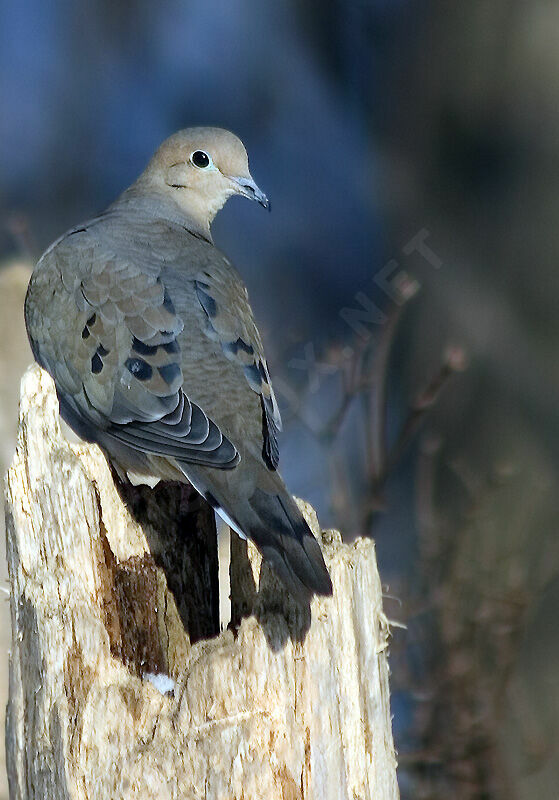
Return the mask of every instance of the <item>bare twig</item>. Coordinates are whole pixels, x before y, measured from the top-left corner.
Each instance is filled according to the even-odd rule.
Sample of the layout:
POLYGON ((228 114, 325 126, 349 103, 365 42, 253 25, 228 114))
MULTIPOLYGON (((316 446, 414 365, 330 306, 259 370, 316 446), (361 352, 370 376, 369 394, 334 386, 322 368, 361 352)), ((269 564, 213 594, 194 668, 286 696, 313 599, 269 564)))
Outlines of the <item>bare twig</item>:
POLYGON ((367 457, 369 480, 371 484, 378 484, 378 479, 384 471, 386 460, 386 383, 388 372, 388 363, 396 332, 404 310, 408 303, 417 293, 420 285, 412 279, 406 278, 399 288, 400 297, 398 303, 392 307, 377 343, 370 372, 370 389, 366 403, 368 414, 368 422, 366 426, 367 448, 367 457))
POLYGON ((464 371, 467 363, 465 353, 460 347, 447 348, 442 365, 424 390, 422 390, 410 404, 409 412, 395 443, 390 450, 386 459, 383 472, 379 474, 377 481, 382 485, 394 467, 399 461, 415 435, 426 413, 432 409, 450 378, 457 373, 464 371))

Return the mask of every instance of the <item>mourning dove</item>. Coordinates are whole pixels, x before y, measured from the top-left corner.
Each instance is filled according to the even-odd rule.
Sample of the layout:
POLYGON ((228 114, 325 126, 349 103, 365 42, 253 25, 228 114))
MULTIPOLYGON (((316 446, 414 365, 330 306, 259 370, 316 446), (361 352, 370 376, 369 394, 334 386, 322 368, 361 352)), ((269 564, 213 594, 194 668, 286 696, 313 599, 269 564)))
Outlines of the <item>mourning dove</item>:
POLYGON ((319 546, 278 473, 278 433, 281 421, 262 345, 242 279, 226 257, 213 245, 209 224, 229 197, 237 193, 268 207, 269 202, 250 176, 246 151, 241 141, 227 130, 194 127, 174 134, 161 145, 139 178, 103 214, 67 232, 46 250, 33 272, 25 303, 26 324, 35 360, 54 377, 62 417, 81 438, 99 444, 119 471, 153 486, 158 479, 190 482, 235 531, 250 538, 290 591, 298 599, 306 603, 313 593, 328 595, 333 589, 319 546))

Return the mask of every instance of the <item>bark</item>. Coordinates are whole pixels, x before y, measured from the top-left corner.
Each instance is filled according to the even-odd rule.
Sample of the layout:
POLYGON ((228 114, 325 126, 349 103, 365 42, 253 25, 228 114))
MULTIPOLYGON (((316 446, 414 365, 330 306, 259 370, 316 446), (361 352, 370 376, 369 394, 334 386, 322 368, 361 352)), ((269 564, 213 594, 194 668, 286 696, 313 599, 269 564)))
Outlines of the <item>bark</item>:
POLYGON ((6 737, 11 800, 150 798, 324 800, 398 798, 390 713, 386 650, 388 634, 372 540, 343 545, 337 532, 319 532, 315 514, 307 504, 302 506, 309 522, 321 540, 335 589, 333 598, 314 600, 311 608, 301 609, 291 601, 252 547, 234 537, 231 543, 231 625, 220 633, 215 531, 209 510, 187 488, 169 485, 153 490, 119 485, 98 447, 68 442, 61 432, 56 397, 50 377, 34 366, 23 378, 17 451, 7 478, 7 544, 11 586, 12 643, 6 737))

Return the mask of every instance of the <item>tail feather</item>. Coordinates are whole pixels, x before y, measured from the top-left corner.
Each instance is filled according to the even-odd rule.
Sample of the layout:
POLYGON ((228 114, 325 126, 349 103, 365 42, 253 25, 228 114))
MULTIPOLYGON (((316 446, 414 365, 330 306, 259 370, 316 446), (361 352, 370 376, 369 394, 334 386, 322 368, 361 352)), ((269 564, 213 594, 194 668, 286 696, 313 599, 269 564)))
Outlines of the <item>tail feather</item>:
POLYGON ((249 504, 254 513, 253 518, 245 528, 246 533, 254 542, 292 594, 306 601, 314 593, 329 596, 332 592, 332 583, 319 545, 296 504, 288 494, 270 494, 257 489, 249 500, 249 504))
POLYGON ((305 604, 314 594, 332 595, 332 583, 319 545, 297 505, 279 480, 276 492, 268 492, 258 488, 244 496, 239 492, 233 502, 228 502, 223 491, 217 480, 209 480, 210 472, 180 462, 180 468, 192 484, 224 519, 240 534, 250 538, 292 595, 305 604))

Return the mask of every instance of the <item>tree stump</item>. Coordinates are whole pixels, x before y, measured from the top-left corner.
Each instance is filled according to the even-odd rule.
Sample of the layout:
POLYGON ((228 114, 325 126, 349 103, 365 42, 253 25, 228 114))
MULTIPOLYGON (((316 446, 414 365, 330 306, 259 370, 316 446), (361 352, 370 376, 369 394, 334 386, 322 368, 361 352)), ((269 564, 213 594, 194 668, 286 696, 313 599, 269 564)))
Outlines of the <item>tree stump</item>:
MULTIPOLYGON (((334 584, 334 597, 315 599, 310 609, 300 609, 289 597, 261 561, 257 551, 232 534, 230 575, 232 624, 219 633, 217 586, 217 552, 212 514, 184 487, 169 485, 154 490, 119 485, 100 449, 93 445, 69 443, 61 433, 57 399, 51 379, 35 365, 23 378, 17 451, 7 477, 7 546, 11 587, 12 644, 6 732, 8 773, 11 800, 152 800, 276 800, 393 800, 398 794, 391 727, 386 649, 388 636, 373 541, 363 540, 345 546, 336 531, 319 534, 334 584)), ((308 523, 319 533, 315 512, 302 504, 308 523)))

